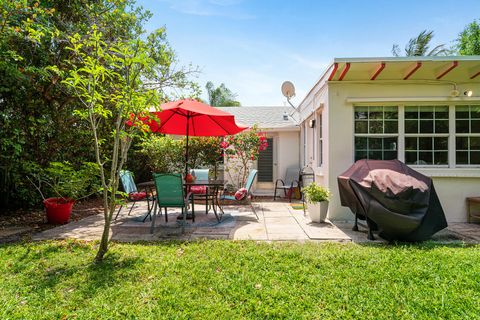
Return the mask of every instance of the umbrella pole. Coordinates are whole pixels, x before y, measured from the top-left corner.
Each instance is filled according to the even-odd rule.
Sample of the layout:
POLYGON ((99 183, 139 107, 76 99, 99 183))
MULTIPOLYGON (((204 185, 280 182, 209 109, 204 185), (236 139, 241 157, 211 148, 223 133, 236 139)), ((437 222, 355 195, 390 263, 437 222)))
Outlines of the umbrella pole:
POLYGON ((186 136, 186 144, 185 161, 185 177, 187 176, 188 172, 188 155, 189 145, 188 147, 189 139, 189 116, 187 116, 186 136))

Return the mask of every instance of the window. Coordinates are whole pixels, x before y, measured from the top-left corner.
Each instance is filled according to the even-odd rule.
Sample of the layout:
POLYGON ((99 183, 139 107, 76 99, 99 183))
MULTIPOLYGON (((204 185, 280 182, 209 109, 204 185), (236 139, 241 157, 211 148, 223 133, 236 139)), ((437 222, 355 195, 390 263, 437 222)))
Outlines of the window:
POLYGON ((318 167, 321 167, 323 163, 323 146, 322 119, 322 114, 318 114, 317 123, 316 125, 318 129, 318 158, 317 163, 318 167))
POLYGON ((449 126, 449 113, 448 106, 405 106, 405 161, 407 164, 422 165, 448 165, 448 148, 449 126))
POLYGON ((366 159, 389 160, 397 158, 398 132, 398 108, 395 106, 368 106, 364 107, 355 107, 355 161, 362 159, 366 159))
POLYGON ((456 165, 480 165, 480 105, 478 106, 455 106, 456 142, 456 165))

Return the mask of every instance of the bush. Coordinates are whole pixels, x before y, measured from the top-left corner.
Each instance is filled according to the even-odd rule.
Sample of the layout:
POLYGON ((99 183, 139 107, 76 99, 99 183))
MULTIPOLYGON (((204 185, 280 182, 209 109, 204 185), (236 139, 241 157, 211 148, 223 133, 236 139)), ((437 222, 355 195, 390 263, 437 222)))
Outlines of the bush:
MULTIPOLYGON (((184 172, 185 164, 185 157, 186 139, 175 139, 170 136, 151 135, 140 144, 140 148, 137 152, 143 155, 144 160, 148 168, 152 172, 158 172, 173 173, 184 172)), ((188 168, 197 168, 201 166, 214 167, 217 161, 222 158, 222 150, 220 147, 220 138, 214 137, 189 137, 189 159, 188 168)))
POLYGON ((311 184, 303 188, 302 191, 304 193, 306 201, 309 203, 316 203, 326 201, 328 201, 330 197, 330 193, 328 189, 328 188, 317 185, 314 181, 311 184))
POLYGON ((35 164, 30 163, 29 168, 29 174, 28 179, 39 192, 43 198, 56 197, 69 198, 77 200, 92 195, 100 190, 99 171, 96 163, 84 162, 78 169, 74 167, 68 162, 51 162, 47 168, 41 168, 35 164))

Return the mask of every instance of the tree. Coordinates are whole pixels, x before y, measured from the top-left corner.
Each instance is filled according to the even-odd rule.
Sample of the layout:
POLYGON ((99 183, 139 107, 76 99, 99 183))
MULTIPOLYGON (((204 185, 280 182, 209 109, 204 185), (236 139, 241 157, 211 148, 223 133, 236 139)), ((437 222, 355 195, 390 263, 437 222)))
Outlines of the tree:
MULTIPOLYGON (((173 51, 165 40, 165 29, 160 29, 149 35, 145 41, 138 39, 123 39, 109 40, 95 23, 84 37, 77 33, 69 38, 72 66, 63 82, 72 92, 73 96, 81 102, 75 113, 90 126, 96 162, 99 168, 103 197, 104 229, 95 261, 100 263, 108 250, 110 225, 116 208, 120 173, 127 159, 129 149, 134 138, 147 132, 148 128, 137 116, 145 115, 149 110, 158 106, 160 101, 166 99, 165 91, 168 87, 189 88, 190 83, 187 79, 188 70, 175 71, 171 67, 175 60, 173 51)), ((57 71, 57 67, 51 66, 52 71, 57 71)))
POLYGON ((66 1, 0 0, 0 207, 4 209, 36 205, 40 203, 39 197, 25 179, 24 163, 33 162, 48 168, 49 162, 70 160, 75 168, 85 161, 94 161, 91 139, 88 123, 81 121, 73 111, 78 107, 79 101, 61 85, 66 70, 73 66, 64 62, 72 54, 67 48, 67 37, 76 33, 84 37, 94 21, 103 32, 104 38, 108 41, 120 39, 136 39, 142 32, 142 24, 151 16, 148 12, 134 6, 134 0, 72 0, 66 1), (51 65, 56 65, 58 72, 50 70, 51 65))
POLYGON ((226 137, 224 141, 220 145, 224 151, 226 159, 225 169, 230 181, 236 189, 243 187, 245 185, 247 177, 254 161, 258 159, 259 153, 268 147, 268 143, 266 137, 260 133, 257 124, 248 130, 235 135, 226 137))
MULTIPOLYGON (((445 44, 441 44, 436 46, 430 51, 430 44, 434 36, 433 31, 424 30, 416 37, 410 39, 408 43, 405 47, 405 56, 432 56, 446 55, 450 52, 445 46, 445 44)), ((398 44, 394 44, 392 48, 392 54, 397 57, 401 56, 401 51, 398 44)))
POLYGON ((241 106, 240 102, 235 100, 238 95, 235 94, 222 83, 221 85, 216 88, 213 83, 209 81, 206 85, 206 87, 209 99, 209 104, 216 107, 229 106, 241 106))
POLYGON ((456 40, 458 53, 461 55, 480 55, 480 26, 475 19, 472 23, 468 24, 465 28, 459 35, 458 39, 456 40))

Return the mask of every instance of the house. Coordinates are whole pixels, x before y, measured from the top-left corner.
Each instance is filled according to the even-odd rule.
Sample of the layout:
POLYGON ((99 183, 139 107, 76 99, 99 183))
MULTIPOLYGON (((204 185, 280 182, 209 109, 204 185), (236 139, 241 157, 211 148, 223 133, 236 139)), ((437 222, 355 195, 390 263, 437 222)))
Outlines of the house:
POLYGON ((467 222, 466 196, 480 196, 480 56, 456 57, 336 58, 298 106, 298 114, 300 125, 300 166, 309 165, 314 169, 316 182, 331 189, 332 195, 328 215, 331 220, 352 220, 353 216, 349 209, 341 206, 338 192, 337 177, 358 159, 399 159, 420 172, 432 178, 449 222, 467 222))
POLYGON ((299 167, 300 159, 299 141, 300 141, 299 128, 298 123, 289 115, 295 110, 290 107, 271 107, 255 106, 249 107, 244 106, 240 107, 226 107, 218 108, 234 115, 237 122, 252 127, 255 123, 266 135, 269 146, 266 150, 261 152, 259 158, 253 166, 259 170, 255 184, 253 188, 256 195, 273 195, 274 183, 276 179, 284 177, 287 167, 294 166, 299 167))

